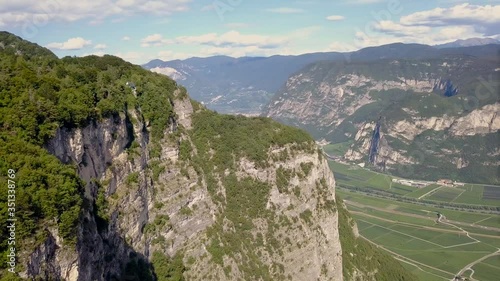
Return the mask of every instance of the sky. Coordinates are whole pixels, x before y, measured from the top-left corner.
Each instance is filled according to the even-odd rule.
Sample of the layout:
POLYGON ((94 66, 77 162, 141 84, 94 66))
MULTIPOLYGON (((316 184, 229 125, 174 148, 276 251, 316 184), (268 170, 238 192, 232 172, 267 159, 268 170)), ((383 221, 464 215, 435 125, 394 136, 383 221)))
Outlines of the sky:
POLYGON ((133 63, 142 64, 154 59, 168 60, 225 55, 236 57, 248 56, 294 55, 314 52, 351 51, 366 47, 398 42, 434 45, 467 38, 484 37, 500 39, 500 0, 481 1, 431 0, 242 0, 155 0, 151 1, 137 0, 15 0, 0 0, 0 29, 11 32, 23 38, 48 48, 60 57, 109 54, 118 56, 133 63))

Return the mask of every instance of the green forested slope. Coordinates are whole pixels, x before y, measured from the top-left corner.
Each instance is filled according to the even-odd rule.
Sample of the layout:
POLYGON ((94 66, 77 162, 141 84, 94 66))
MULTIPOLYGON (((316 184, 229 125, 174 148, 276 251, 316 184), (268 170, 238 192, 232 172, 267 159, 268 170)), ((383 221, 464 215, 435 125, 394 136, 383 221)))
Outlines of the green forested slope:
MULTIPOLYGON (((45 238, 44 227, 58 227, 60 235, 68 246, 74 246, 76 239, 76 231, 83 200, 83 184, 77 175, 75 167, 64 165, 54 156, 49 154, 43 147, 47 140, 53 137, 59 127, 80 127, 101 119, 124 112, 129 108, 140 107, 144 115, 149 121, 152 137, 159 139, 173 114, 172 105, 169 100, 177 86, 175 82, 160 75, 152 73, 113 56, 76 58, 68 57, 59 59, 48 50, 3 31, 0 35, 1 46, 0 51, 0 178, 2 183, 7 182, 8 169, 13 169, 16 173, 16 230, 17 252, 32 249, 45 238), (125 84, 132 80, 136 86, 136 93, 125 84)), ((7 207, 7 185, 0 188, 0 221, 2 237, 8 237, 7 220, 9 213, 7 207)), ((0 268, 6 268, 7 239, 0 241, 0 268)), ((185 89, 181 89, 180 95, 186 95, 185 89)))
POLYGON ((360 237, 356 237, 353 231, 354 222, 352 218, 345 207, 341 197, 336 197, 339 215, 339 230, 342 247, 343 265, 343 274, 345 280, 364 280, 389 281, 396 280, 403 281, 418 280, 417 277, 408 272, 406 269, 387 253, 382 251, 366 240, 360 237))

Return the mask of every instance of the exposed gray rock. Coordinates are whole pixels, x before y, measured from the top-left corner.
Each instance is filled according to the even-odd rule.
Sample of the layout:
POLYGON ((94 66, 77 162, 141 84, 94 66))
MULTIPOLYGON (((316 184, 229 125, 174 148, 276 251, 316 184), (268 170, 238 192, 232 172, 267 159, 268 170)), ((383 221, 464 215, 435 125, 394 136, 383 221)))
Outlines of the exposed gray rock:
MULTIPOLYGON (((225 265, 231 265, 234 269, 228 277, 224 272, 224 268, 215 263, 207 249, 209 241, 206 231, 213 225, 221 211, 221 206, 213 201, 203 175, 198 175, 191 163, 179 160, 179 142, 169 136, 176 128, 168 128, 163 139, 159 141, 161 149, 159 157, 150 157, 150 137, 140 110, 133 109, 122 115, 91 124, 81 129, 59 129, 56 135, 46 146, 49 151, 65 163, 73 163, 77 165, 80 176, 86 182, 84 208, 78 230, 78 240, 75 250, 64 246, 57 233, 49 235, 46 241, 30 255, 26 277, 45 276, 56 279, 76 281, 121 279, 123 271, 128 262, 136 257, 149 260, 153 252, 160 251, 171 257, 182 250, 186 259, 195 259, 185 274, 188 280, 234 280, 240 278, 240 260, 225 256, 225 265), (99 188, 103 188, 108 202, 108 222, 98 217, 95 203, 99 188), (154 176, 152 171, 160 171, 154 176)), ((294 242, 273 253, 263 248, 262 262, 270 267, 276 262, 283 265, 285 274, 295 280, 342 280, 342 263, 338 227, 338 216, 335 210, 335 181, 326 161, 316 151, 312 153, 287 147, 269 149, 273 158, 287 148, 292 156, 284 160, 270 160, 270 168, 259 168, 245 157, 236 162, 238 177, 252 177, 272 186, 267 208, 283 219, 293 221, 293 231, 280 226, 272 236, 282 242, 287 238, 294 242), (285 193, 276 188, 276 170, 280 167, 300 172, 304 163, 312 165, 308 175, 293 175, 285 193), (310 221, 306 223, 301 218, 304 212, 310 212, 310 221), (295 186, 300 186, 300 196, 292 191, 295 186)), ((192 128, 193 109, 189 98, 172 101, 177 118, 171 121, 188 130, 192 128)), ((254 222, 258 226, 255 232, 267 230, 265 220, 254 222)), ((188 134, 182 133, 181 140, 191 143, 188 134)), ((225 195, 224 188, 221 184, 221 193, 225 195)))

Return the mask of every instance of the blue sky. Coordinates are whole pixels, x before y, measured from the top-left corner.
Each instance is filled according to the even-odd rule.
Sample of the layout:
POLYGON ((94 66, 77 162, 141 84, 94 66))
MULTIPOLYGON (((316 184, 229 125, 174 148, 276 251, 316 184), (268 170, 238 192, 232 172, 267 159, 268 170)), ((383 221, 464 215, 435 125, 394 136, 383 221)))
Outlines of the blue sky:
POLYGON ((423 1, 401 0, 266 0, 166 0, 162 1, 126 0, 71 1, 65 0, 0 0, 0 29, 12 32, 26 39, 49 48, 59 56, 74 55, 79 56, 91 54, 110 54, 119 56, 134 63, 145 63, 152 59, 159 58, 163 60, 182 59, 195 56, 203 57, 215 55, 246 56, 292 55, 313 52, 338 51, 349 51, 371 46, 397 42, 436 44, 474 37, 488 37, 500 39, 500 0, 466 2, 453 0, 423 1))

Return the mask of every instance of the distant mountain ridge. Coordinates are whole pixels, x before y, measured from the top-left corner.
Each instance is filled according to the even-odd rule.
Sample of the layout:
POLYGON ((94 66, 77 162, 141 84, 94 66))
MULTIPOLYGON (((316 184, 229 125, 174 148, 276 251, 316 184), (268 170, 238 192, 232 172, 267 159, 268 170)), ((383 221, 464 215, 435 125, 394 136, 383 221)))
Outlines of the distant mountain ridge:
POLYGON ((451 48, 464 47, 479 46, 491 44, 500 44, 500 41, 492 38, 471 38, 467 39, 460 39, 453 42, 451 42, 434 46, 434 47, 439 48, 451 48))
POLYGON ((193 92, 193 98, 203 103, 212 109, 225 113, 236 113, 259 114, 262 108, 271 98, 289 76, 308 64, 318 61, 336 59, 343 57, 341 53, 317 53, 298 56, 251 57, 235 58, 224 56, 218 56, 206 58, 192 58, 184 60, 176 60, 164 62, 159 60, 154 60, 142 66, 152 71, 168 75, 172 73, 171 77, 193 92))
MULTIPOLYGON (((322 61, 340 61, 349 62, 374 61, 382 59, 418 59, 437 58, 445 55, 460 54, 484 57, 493 57, 498 54, 493 44, 463 47, 457 45, 439 46, 432 46, 420 44, 412 44, 394 43, 386 45, 366 48, 353 52, 345 53, 335 52, 306 54, 295 56, 247 57, 235 58, 224 56, 216 56, 204 58, 195 57, 183 60, 164 61, 157 59, 151 61, 143 65, 144 68, 169 76, 187 88, 193 98, 203 103, 209 108, 222 113, 258 115, 290 76, 310 64, 322 61)), ((491 41, 474 41, 477 43, 488 43, 491 41)))

